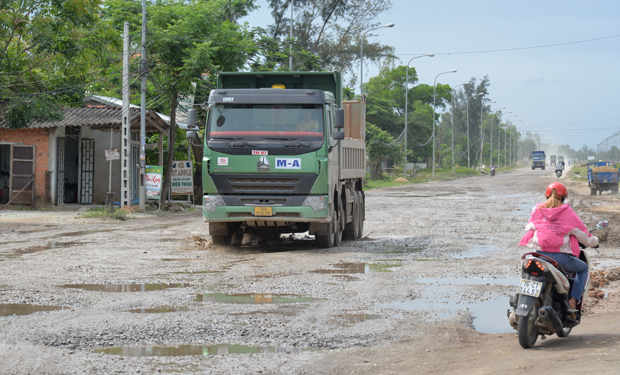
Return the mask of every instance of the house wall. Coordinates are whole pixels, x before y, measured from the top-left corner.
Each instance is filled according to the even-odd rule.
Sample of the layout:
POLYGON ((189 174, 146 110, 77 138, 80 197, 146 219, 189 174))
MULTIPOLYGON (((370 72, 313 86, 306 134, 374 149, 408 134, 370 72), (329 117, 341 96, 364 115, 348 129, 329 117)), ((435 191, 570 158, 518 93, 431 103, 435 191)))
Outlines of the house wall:
POLYGON ((48 166, 49 156, 49 138, 47 129, 18 129, 14 130, 1 128, 0 131, 0 143, 4 143, 26 145, 35 145, 35 171, 34 194, 34 203, 38 204, 49 203, 50 192, 47 191, 46 182, 46 175, 49 170, 48 166))

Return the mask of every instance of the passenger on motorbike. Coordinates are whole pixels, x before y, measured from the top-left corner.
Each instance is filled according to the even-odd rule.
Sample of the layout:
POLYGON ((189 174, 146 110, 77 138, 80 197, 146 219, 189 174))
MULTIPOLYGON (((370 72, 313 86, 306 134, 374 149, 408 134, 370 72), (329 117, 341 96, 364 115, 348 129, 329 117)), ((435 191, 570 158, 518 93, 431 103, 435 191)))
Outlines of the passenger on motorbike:
MULTIPOLYGON (((520 241, 519 246, 526 246, 537 250, 537 252, 555 260, 569 273, 575 273, 574 282, 569 295, 569 305, 571 310, 576 310, 578 302, 580 301, 588 273, 588 268, 586 263, 579 259, 580 251, 580 243, 586 247, 597 247, 599 242, 597 237, 589 233, 586 227, 569 205, 564 202, 568 194, 565 186, 557 181, 548 185, 545 195, 548 201, 536 205, 533 209, 531 216, 525 228, 527 232, 520 241)), ((572 318, 575 319, 575 315, 572 311, 572 318)))

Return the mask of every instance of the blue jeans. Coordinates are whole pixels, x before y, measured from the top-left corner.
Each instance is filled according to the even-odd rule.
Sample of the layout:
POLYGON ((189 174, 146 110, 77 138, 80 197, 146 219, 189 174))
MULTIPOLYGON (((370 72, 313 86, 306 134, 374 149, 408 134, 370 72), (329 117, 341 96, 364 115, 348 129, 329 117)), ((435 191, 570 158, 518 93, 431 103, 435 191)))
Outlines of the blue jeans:
POLYGON ((569 296, 574 298, 578 301, 580 301, 586 280, 588 276, 588 267, 585 262, 571 255, 564 253, 545 252, 539 251, 537 252, 541 254, 553 259, 561 265, 567 273, 575 273, 575 278, 569 296))

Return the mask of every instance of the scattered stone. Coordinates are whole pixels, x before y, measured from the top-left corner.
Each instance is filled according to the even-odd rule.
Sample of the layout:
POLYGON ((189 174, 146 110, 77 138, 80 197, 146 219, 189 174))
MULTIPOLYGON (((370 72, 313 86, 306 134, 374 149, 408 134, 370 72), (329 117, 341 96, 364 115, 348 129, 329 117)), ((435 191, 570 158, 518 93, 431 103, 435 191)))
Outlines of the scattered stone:
POLYGON ((609 271, 605 277, 606 280, 609 281, 616 281, 620 280, 620 268, 619 268, 609 271))

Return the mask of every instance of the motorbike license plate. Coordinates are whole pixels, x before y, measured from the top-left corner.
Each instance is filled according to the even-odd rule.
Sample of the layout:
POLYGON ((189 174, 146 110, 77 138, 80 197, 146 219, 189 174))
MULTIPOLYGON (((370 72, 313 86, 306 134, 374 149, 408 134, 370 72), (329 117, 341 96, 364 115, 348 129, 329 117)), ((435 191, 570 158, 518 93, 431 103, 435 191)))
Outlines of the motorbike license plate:
POLYGON ((520 284, 519 293, 522 294, 531 296, 535 297, 539 297, 540 292, 543 284, 540 282, 522 279, 520 284))
POLYGON ((254 215, 257 216, 271 216, 273 215, 272 211, 272 207, 254 207, 254 215))

